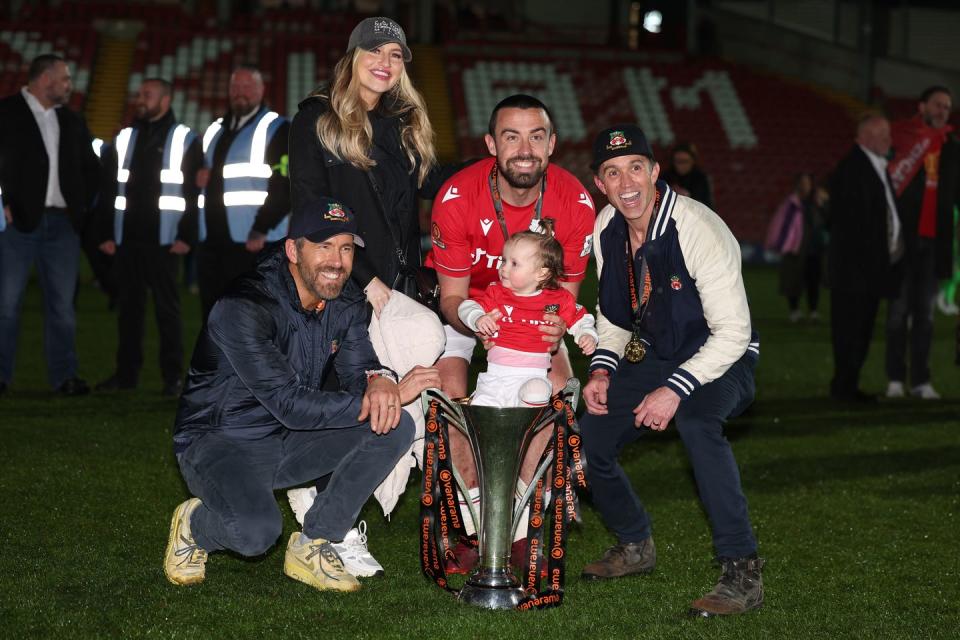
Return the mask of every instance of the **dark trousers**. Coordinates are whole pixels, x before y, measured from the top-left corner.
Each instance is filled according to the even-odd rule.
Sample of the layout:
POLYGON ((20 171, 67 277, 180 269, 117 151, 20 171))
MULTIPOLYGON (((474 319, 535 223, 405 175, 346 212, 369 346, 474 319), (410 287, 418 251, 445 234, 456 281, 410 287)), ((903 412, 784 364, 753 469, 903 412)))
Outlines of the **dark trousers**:
MULTIPOLYGON (((738 468, 731 448, 723 433, 723 423, 729 418, 741 414, 752 401, 755 393, 753 369, 755 361, 751 355, 745 355, 721 377, 697 390, 679 405, 674 423, 683 442, 694 473, 700 498, 712 526, 713 541, 718 557, 740 558, 755 553, 757 545, 750 523, 746 499, 742 490, 738 468)), ((589 466, 589 478, 594 504, 606 524, 622 543, 639 542, 651 536, 651 520, 618 460, 621 449, 650 432, 648 428, 635 428, 633 410, 647 393, 661 387, 677 364, 649 358, 634 365, 622 359, 607 391, 608 413, 604 415, 584 415, 581 424, 583 442, 589 466)))
POLYGON ((843 291, 833 288, 831 292, 831 333, 834 364, 834 373, 830 390, 832 395, 841 396, 853 394, 859 390, 859 381, 861 369, 867 357, 872 338, 880 300, 880 295, 854 291, 843 291))
POLYGON ((227 549, 248 557, 262 554, 274 544, 282 531, 282 516, 273 491, 299 485, 332 472, 330 482, 305 515, 303 531, 308 537, 340 542, 354 524, 364 504, 414 441, 415 425, 409 414, 401 412, 401 421, 397 428, 385 435, 374 434, 368 423, 346 428, 323 428, 311 431, 284 430, 281 434, 257 440, 239 440, 215 432, 195 439, 178 458, 181 473, 191 493, 203 502, 191 518, 191 530, 198 545, 208 551, 227 549))
POLYGON ((0 382, 10 383, 13 375, 22 306, 31 269, 36 265, 38 278, 43 295, 43 346, 49 384, 55 389, 77 375, 78 363, 75 338, 76 330, 76 314, 73 302, 79 270, 80 238, 74 229, 66 211, 58 209, 46 209, 36 229, 26 233, 9 224, 0 235, 0 382))
POLYGON ((933 239, 919 239, 917 249, 907 258, 903 266, 903 280, 898 296, 888 304, 886 331, 887 346, 886 351, 886 373, 889 380, 903 382, 907 381, 906 354, 908 339, 910 346, 910 380, 912 387, 930 382, 929 356, 932 344, 935 303, 938 290, 935 272, 935 245, 933 239))
POLYGON ((218 245, 206 244, 200 244, 197 254, 197 280, 199 288, 201 303, 202 319, 205 323, 211 309, 214 304, 225 292, 228 286, 234 279, 243 274, 254 269, 258 255, 247 251, 244 244, 236 243, 218 245))
POLYGON ((131 243, 119 246, 116 254, 119 282, 117 377, 122 384, 136 386, 144 360, 143 345, 148 288, 152 292, 159 337, 159 364, 164 383, 168 385, 177 382, 183 374, 183 346, 180 299, 177 283, 179 256, 169 252, 169 246, 131 243))

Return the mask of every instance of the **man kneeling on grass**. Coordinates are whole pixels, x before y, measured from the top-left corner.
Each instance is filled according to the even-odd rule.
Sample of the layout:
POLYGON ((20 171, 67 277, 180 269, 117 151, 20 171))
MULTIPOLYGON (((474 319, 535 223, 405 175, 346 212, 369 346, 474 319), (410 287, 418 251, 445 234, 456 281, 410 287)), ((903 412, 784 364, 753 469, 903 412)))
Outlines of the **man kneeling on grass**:
POLYGON ((360 582, 346 571, 334 546, 352 527, 364 503, 413 442, 414 421, 399 407, 440 382, 436 369, 416 367, 397 385, 392 372, 381 367, 367 334, 369 313, 362 291, 349 279, 356 245, 363 246, 352 211, 328 198, 309 211, 294 211, 283 250, 264 258, 253 273, 239 279, 213 308, 197 344, 176 419, 174 449, 183 478, 194 497, 178 506, 173 516, 164 563, 166 577, 177 585, 197 584, 204 579, 207 553, 227 549, 247 557, 264 554, 282 533, 282 516, 273 492, 332 474, 330 481, 305 515, 303 531, 291 534, 284 559, 284 574, 322 590, 355 591, 360 582), (323 391, 324 379, 334 370, 342 386, 339 392, 323 391))

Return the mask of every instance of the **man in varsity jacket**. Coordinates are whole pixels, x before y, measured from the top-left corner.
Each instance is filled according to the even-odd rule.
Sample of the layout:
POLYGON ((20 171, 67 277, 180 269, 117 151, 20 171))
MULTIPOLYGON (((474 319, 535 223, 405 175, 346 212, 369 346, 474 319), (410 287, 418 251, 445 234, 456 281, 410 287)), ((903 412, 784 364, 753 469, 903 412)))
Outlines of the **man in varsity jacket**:
POLYGON ((636 125, 619 125, 601 132, 593 143, 595 182, 611 203, 597 217, 594 234, 594 251, 599 275, 598 344, 584 391, 587 413, 582 422, 583 441, 589 465, 594 504, 618 540, 601 559, 584 567, 584 579, 605 579, 652 572, 656 559, 650 519, 617 459, 623 446, 652 431, 665 431, 672 419, 684 443, 713 532, 713 542, 724 573, 713 590, 691 604, 690 614, 700 616, 741 613, 762 606, 763 596, 760 560, 734 456, 721 427, 728 418, 738 415, 754 400, 754 369, 759 353, 743 284, 738 243, 720 218, 706 206, 676 193, 658 178, 660 169, 642 131, 636 125))
POLYGON ((181 259, 196 243, 198 189, 195 177, 202 165, 200 138, 185 125, 178 123, 171 108, 172 87, 165 79, 150 78, 143 81, 135 99, 136 119, 132 126, 121 130, 105 155, 98 215, 101 252, 116 256, 119 285, 118 316, 118 347, 115 373, 97 385, 98 392, 136 388, 144 358, 143 344, 147 289, 153 292, 160 343, 159 356, 164 395, 178 396, 182 385, 183 363, 182 325, 177 275, 181 259))

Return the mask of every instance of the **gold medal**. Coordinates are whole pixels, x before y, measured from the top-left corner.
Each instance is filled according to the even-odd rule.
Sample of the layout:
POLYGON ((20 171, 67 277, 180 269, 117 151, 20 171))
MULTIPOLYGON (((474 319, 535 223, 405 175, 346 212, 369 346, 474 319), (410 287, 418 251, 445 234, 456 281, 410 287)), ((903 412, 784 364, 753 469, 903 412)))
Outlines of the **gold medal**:
POLYGON ((632 363, 639 363, 645 358, 646 350, 642 341, 635 337, 634 337, 626 344, 624 355, 627 360, 632 363))

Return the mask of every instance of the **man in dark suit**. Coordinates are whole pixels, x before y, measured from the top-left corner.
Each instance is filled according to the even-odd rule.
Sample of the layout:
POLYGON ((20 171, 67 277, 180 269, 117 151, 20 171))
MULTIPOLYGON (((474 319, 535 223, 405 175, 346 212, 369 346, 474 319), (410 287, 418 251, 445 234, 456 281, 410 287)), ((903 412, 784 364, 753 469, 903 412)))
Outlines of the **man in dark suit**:
POLYGON ((72 87, 70 71, 64 60, 57 55, 45 54, 34 59, 29 69, 28 85, 19 92, 0 101, 0 187, 3 195, 6 229, 0 235, 0 393, 4 392, 12 379, 21 307, 31 267, 36 263, 44 300, 44 342, 48 379, 53 388, 68 396, 86 394, 90 389, 77 375, 78 365, 75 344, 76 321, 73 300, 78 273, 80 249, 80 231, 96 194, 99 162, 92 148, 92 138, 82 118, 66 107, 72 87))
POLYGON ((881 115, 870 114, 861 119, 857 131, 856 144, 840 162, 831 179, 831 234, 828 269, 831 292, 831 321, 834 362, 834 375, 830 388, 831 397, 842 401, 869 402, 877 399, 859 388, 860 371, 866 359, 881 298, 891 293, 891 267, 903 254, 903 235, 887 170, 887 157, 891 144, 889 121, 881 115))

